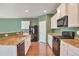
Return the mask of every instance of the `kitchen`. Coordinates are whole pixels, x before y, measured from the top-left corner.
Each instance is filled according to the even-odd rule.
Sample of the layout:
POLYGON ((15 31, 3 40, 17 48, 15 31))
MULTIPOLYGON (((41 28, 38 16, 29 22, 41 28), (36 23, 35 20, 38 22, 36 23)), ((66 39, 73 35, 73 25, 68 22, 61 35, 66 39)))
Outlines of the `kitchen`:
POLYGON ((3 9, 2 7, 0 13, 3 13, 0 16, 0 56, 75 56, 79 56, 79 52, 78 54, 79 48, 79 24, 78 17, 79 9, 78 11, 79 4, 77 3, 73 4, 75 3, 48 3, 34 4, 28 3, 30 4, 25 3, 27 4, 8 4, 2 3, 4 4, 0 4, 0 6, 3 6, 3 9), (20 7, 20 6, 24 8, 22 10, 20 7), (40 44, 41 42, 41 47, 37 44, 40 44), (31 49, 32 45, 34 45, 32 46, 36 48, 33 48, 31 49), (38 50, 36 53, 35 50, 34 49, 38 50), (50 50, 50 54, 48 50, 48 48, 50 50), (42 50, 46 50, 47 51, 42 51, 42 50), (31 54, 33 55, 30 54, 33 53, 36 55, 31 54), (7 10, 4 9, 8 8, 7 9, 7 10), (34 46, 38 45, 37 46, 37 47, 34 46), (38 55, 37 52, 38 52, 39 52, 38 55), (30 9, 32 10, 27 10, 30 9), (40 11, 42 10, 43 12, 40 11), (44 47, 43 45, 44 43, 44 47), (34 50, 32 51, 30 50, 34 50), (31 51, 31 53, 29 52, 31 51), (33 17, 35 18, 32 18, 33 17), (40 49, 40 52, 39 51, 40 49))
POLYGON ((78 56, 78 52, 77 54, 79 48, 78 47, 79 42, 78 44, 79 41, 78 40, 79 31, 77 30, 79 30, 78 25, 78 4, 74 3, 76 4, 72 3, 68 3, 70 4, 61 4, 57 9, 58 12, 51 18, 51 27, 53 30, 52 29, 53 33, 50 32, 48 35, 48 38, 51 39, 52 39, 53 43, 50 41, 52 40, 48 41, 52 43, 50 43, 48 44, 52 47, 50 48, 53 48, 53 53, 54 51, 55 55, 60 56, 78 56))

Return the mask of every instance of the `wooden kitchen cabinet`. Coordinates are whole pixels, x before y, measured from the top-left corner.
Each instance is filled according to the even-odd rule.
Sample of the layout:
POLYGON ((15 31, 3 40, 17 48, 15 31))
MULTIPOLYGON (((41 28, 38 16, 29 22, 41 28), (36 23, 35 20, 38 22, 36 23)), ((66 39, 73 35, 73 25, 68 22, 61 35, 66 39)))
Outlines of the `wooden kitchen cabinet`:
POLYGON ((65 42, 61 41, 60 48, 60 56, 67 56, 68 54, 67 55, 68 51, 67 48, 68 50, 68 48, 67 44, 65 42))
POLYGON ((51 48, 52 48, 53 40, 53 39, 52 35, 49 35, 48 33, 48 43, 51 48))
POLYGON ((69 3, 68 6, 68 27, 79 27, 79 4, 77 3, 69 3))
POLYGON ((51 19, 51 29, 56 29, 57 27, 57 14, 55 14, 51 19))

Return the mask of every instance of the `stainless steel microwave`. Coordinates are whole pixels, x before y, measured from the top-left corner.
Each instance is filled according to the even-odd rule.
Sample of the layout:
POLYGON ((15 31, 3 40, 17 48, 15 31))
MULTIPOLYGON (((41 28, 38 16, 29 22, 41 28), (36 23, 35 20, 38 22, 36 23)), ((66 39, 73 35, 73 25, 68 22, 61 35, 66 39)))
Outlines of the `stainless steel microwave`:
POLYGON ((68 16, 65 16, 57 20, 57 27, 68 27, 68 16))

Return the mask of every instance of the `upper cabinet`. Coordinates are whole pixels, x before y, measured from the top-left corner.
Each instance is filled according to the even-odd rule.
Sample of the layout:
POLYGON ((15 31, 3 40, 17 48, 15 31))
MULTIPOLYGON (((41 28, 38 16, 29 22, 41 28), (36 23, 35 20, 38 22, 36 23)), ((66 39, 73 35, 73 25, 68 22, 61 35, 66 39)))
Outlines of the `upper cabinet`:
POLYGON ((57 12, 59 16, 60 19, 62 17, 68 15, 68 12, 67 7, 68 7, 66 3, 61 4, 57 9, 57 12))
POLYGON ((69 3, 68 6, 68 27, 79 27, 79 4, 75 3, 69 3))
POLYGON ((64 3, 62 4, 57 8, 57 12, 60 17, 58 18, 61 19, 63 18, 61 17, 68 16, 68 27, 79 27, 79 4, 77 3, 64 3))
POLYGON ((67 26, 65 27, 79 27, 79 4, 77 3, 64 3, 58 6, 60 7, 57 8, 57 12, 51 19, 51 28, 54 28, 52 29, 57 28, 57 24, 61 24, 63 25, 60 27, 64 27, 65 23, 67 26), (56 22, 59 20, 61 20, 60 23, 56 22), (64 20, 67 19, 67 21, 64 20), (66 18, 64 17, 67 16, 66 18))
POLYGON ((68 7, 66 3, 64 3, 60 5, 61 7, 61 12, 60 17, 67 16, 68 14, 67 7, 68 7))
POLYGON ((59 20, 61 13, 61 8, 60 10, 61 6, 60 5, 57 9, 57 16, 59 17, 57 17, 59 20))
POLYGON ((51 29, 53 29, 57 28, 57 14, 55 14, 51 19, 51 29))

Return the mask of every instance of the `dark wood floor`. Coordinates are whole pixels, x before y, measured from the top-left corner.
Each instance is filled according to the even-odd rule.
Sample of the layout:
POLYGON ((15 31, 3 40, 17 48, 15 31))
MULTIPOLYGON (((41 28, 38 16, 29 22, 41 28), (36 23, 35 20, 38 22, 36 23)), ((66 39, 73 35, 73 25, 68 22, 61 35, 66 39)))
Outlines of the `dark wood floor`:
POLYGON ((45 43, 33 42, 32 42, 31 46, 27 54, 25 55, 30 56, 54 56, 54 55, 51 48, 46 44, 45 43))

